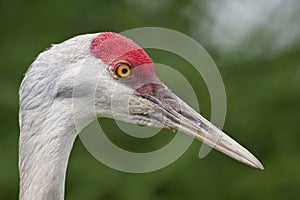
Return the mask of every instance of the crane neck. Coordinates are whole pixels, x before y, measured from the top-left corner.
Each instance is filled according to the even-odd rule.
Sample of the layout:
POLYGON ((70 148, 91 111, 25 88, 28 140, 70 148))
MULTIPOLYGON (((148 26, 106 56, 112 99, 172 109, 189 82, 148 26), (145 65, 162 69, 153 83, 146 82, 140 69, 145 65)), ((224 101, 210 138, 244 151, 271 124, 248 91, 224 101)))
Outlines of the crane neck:
MULTIPOLYGON (((69 156, 75 139, 80 130, 74 124, 74 113, 80 116, 79 122, 85 124, 86 115, 82 115, 82 110, 89 110, 84 106, 79 107, 83 109, 73 109, 73 101, 78 101, 80 106, 88 100, 87 93, 94 95, 94 89, 95 83, 90 80, 90 74, 95 75, 94 71, 97 71, 102 63, 99 59, 90 55, 90 45, 92 41, 98 34, 89 34, 82 36, 78 36, 59 44, 53 46, 39 55, 28 70, 21 84, 19 92, 20 100, 19 120, 20 127, 19 150, 20 195, 20 199, 64 199, 64 193, 65 177, 69 156), (76 92, 72 93, 74 88, 77 88, 76 92), (83 72, 90 72, 89 74, 81 73, 83 72), (78 78, 78 74, 83 75, 78 78), (93 71, 89 70, 91 68, 95 70, 93 71)), ((107 72, 104 66, 103 71, 107 72)), ((91 113, 95 110, 91 108, 91 113)))
POLYGON ((32 110, 20 112, 21 117, 20 128, 21 130, 19 148, 19 160, 20 182, 20 199, 64 199, 65 178, 69 156, 74 142, 77 135, 73 123, 71 114, 68 107, 57 105, 48 109, 33 111, 32 110), (61 108, 59 109, 52 109, 54 108, 61 108))

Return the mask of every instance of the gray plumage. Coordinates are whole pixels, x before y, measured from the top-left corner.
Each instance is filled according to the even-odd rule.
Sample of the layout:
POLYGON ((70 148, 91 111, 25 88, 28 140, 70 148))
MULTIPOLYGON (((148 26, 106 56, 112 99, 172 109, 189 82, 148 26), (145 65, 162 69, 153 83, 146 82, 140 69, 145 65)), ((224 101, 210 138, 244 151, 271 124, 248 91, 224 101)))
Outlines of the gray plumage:
POLYGON ((187 134, 210 145, 233 158, 259 169, 263 169, 261 163, 248 151, 213 125, 176 96, 162 83, 158 80, 155 84, 144 82, 145 86, 151 86, 152 90, 148 91, 143 85, 131 86, 117 79, 111 67, 100 59, 91 54, 91 42, 100 34, 89 34, 72 38, 60 44, 54 45, 49 49, 39 55, 28 70, 20 87, 20 100, 19 121, 20 127, 19 150, 20 192, 20 199, 24 200, 41 199, 64 199, 65 176, 69 157, 75 139, 80 131, 96 117, 115 118, 126 122, 172 129, 178 129, 187 134))

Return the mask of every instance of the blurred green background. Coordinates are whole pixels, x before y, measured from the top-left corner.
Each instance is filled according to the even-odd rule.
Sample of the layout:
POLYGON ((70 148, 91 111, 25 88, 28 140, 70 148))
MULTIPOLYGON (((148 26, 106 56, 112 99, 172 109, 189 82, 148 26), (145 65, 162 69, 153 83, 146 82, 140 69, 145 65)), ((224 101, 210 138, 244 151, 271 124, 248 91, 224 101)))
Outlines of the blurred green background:
MULTIPOLYGON (((300 199, 300 130, 299 126, 300 112, 300 2, 296 0, 232 1, 210 0, 165 1, 155 0, 101 0, 67 0, 63 1, 55 0, 38 1, 0 0, 0 56, 1 60, 0 75, 0 134, 0 199, 18 199, 18 88, 24 74, 36 56, 53 43, 58 43, 76 35, 93 32, 112 31, 119 32, 138 27, 153 26, 169 28, 185 33, 202 44, 215 61, 223 78, 227 94, 227 116, 224 130, 255 154, 264 163, 265 171, 256 170, 239 163, 216 151, 212 151, 204 160, 197 157, 201 143, 196 140, 180 159, 162 170, 144 174, 130 174, 117 171, 100 163, 90 155, 80 141, 76 141, 70 159, 66 183, 66 199, 103 199, 107 200, 122 199, 128 200, 209 199, 300 199)), ((148 50, 149 54, 156 61, 173 66, 189 79, 198 96, 202 114, 209 119, 210 113, 210 101, 207 89, 201 77, 197 77, 191 68, 186 66, 187 62, 166 52, 148 50)), ((113 120, 100 120, 111 132, 110 138, 116 143, 132 149, 142 144, 139 150, 150 150, 163 146, 165 141, 173 137, 168 131, 159 134, 162 138, 146 139, 150 143, 126 136, 115 126, 113 120)))

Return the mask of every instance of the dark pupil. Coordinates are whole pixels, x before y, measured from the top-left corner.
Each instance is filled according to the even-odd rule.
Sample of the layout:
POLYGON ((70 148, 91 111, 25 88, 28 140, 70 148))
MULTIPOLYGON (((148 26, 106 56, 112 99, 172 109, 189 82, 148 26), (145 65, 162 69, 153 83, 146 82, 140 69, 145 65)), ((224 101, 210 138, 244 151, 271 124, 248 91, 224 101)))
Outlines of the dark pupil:
POLYGON ((128 71, 128 69, 124 68, 122 70, 123 75, 124 73, 125 75, 128 71))

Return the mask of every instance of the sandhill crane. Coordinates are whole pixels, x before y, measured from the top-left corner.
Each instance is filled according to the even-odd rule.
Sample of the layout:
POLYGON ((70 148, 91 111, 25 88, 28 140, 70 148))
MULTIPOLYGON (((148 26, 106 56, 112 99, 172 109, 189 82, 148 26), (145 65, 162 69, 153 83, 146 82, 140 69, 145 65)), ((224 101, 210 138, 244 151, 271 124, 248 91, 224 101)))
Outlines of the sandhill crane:
POLYGON ((74 141, 78 133, 74 125, 73 114, 88 113, 80 119, 86 124, 90 123, 90 118, 93 112, 85 112, 86 94, 94 92, 94 103, 97 117, 113 118, 127 122, 176 130, 180 129, 181 131, 198 139, 233 158, 250 166, 263 170, 262 164, 248 151, 220 130, 182 101, 165 86, 157 77, 154 64, 145 51, 131 40, 118 34, 110 32, 82 35, 70 39, 60 44, 54 45, 49 49, 40 54, 32 64, 25 76, 20 87, 20 100, 19 121, 20 127, 19 150, 20 199, 64 199, 65 176, 69 157, 74 141), (93 82, 88 76, 81 76, 77 80, 79 69, 100 72, 98 83, 93 82), (114 115, 111 111, 111 98, 118 98, 118 103, 115 104, 114 115), (75 98, 82 106, 73 111, 72 103, 75 98), (89 91, 93 84, 98 84, 95 91, 89 91), (112 85, 117 95, 111 95, 112 85), (76 95, 73 94, 73 87, 77 88, 76 95))

